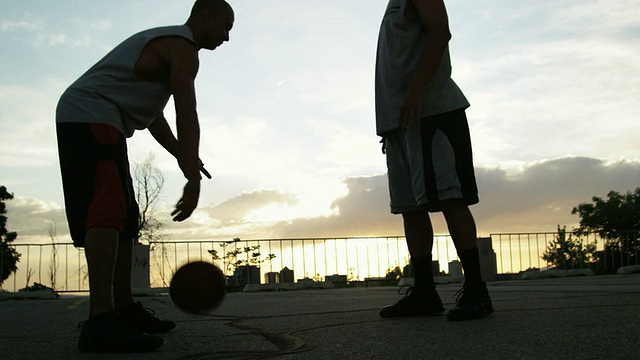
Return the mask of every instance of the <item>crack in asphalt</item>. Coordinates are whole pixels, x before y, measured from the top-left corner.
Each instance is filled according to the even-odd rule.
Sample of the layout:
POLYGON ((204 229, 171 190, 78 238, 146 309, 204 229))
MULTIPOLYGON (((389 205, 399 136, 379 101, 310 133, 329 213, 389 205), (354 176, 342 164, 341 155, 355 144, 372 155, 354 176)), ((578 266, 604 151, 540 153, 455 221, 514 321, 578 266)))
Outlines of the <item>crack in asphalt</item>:
POLYGON ((179 358, 178 360, 202 360, 225 359, 241 359, 246 360, 271 358, 283 355, 312 351, 315 347, 309 344, 304 340, 293 334, 312 330, 319 328, 353 324, 354 323, 363 323, 362 321, 312 327, 305 329, 300 329, 288 332, 279 333, 244 324, 245 322, 253 320, 261 320, 273 318, 281 318, 301 316, 311 316, 360 312, 379 310, 375 309, 364 309, 320 312, 289 314, 262 316, 241 316, 207 315, 207 320, 193 320, 184 322, 192 322, 218 320, 227 321, 224 325, 231 327, 238 330, 245 331, 252 335, 259 336, 279 348, 275 350, 224 350, 212 352, 193 354, 179 358))
POLYGON ((224 325, 243 331, 245 331, 252 335, 259 336, 278 348, 275 350, 224 350, 215 352, 194 354, 182 357, 178 360, 201 360, 224 359, 265 359, 287 354, 299 353, 312 350, 314 347, 308 344, 302 339, 291 335, 291 332, 279 333, 243 324, 245 321, 262 319, 265 317, 239 317, 231 318, 227 317, 223 318, 217 317, 218 320, 230 320, 224 325))

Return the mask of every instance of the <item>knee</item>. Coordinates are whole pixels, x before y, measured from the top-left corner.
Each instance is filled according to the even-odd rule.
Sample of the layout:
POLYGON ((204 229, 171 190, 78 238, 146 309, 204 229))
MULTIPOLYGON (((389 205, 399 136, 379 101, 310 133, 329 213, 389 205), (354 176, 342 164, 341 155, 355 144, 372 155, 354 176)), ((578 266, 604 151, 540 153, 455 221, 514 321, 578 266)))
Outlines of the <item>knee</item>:
POLYGON ((450 216, 454 216, 458 214, 465 213, 469 212, 469 206, 465 203, 463 199, 452 199, 446 200, 441 202, 442 210, 444 217, 450 216))
POLYGON ((404 212, 406 213, 402 213, 403 219, 406 225, 407 224, 423 224, 427 221, 429 221, 428 213, 426 212, 404 212))

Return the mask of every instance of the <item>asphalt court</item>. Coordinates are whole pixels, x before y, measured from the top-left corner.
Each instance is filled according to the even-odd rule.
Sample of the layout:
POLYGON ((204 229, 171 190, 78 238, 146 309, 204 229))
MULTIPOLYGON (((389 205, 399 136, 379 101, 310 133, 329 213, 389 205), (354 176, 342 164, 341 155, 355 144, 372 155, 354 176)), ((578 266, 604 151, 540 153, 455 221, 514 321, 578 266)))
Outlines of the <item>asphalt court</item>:
MULTIPOLYGON (((162 335, 165 344, 156 352, 137 354, 85 354, 77 352, 78 323, 88 315, 88 296, 63 294, 57 300, 10 300, 0 302, 0 347, 3 359, 258 359, 266 358, 295 359, 545 359, 561 358, 600 359, 628 359, 637 357, 636 348, 640 334, 640 274, 492 282, 489 286, 496 312, 487 318, 466 322, 448 322, 445 316, 422 318, 383 319, 378 316, 379 307, 398 301, 397 287, 378 287, 237 293, 229 293, 220 307, 208 315, 189 315, 176 308, 168 295, 140 297, 144 305, 155 310, 158 316, 176 321, 177 327, 172 332, 162 335)), ((438 285, 438 290, 447 308, 453 307, 460 284, 438 285)))

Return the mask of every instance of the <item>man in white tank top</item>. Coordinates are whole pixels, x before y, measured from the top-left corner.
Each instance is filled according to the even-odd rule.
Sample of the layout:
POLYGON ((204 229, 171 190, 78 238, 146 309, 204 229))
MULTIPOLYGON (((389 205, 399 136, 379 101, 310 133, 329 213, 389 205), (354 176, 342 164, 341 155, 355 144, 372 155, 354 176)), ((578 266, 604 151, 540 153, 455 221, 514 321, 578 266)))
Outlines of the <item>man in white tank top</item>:
POLYGON ((74 245, 85 248, 90 286, 90 316, 83 325, 78 343, 79 350, 89 352, 131 352, 150 351, 162 345, 162 338, 149 334, 167 332, 175 327, 175 323, 157 318, 133 299, 131 285, 132 250, 133 242, 138 236, 138 207, 135 200, 127 156, 126 141, 137 130, 148 129, 159 144, 175 157, 186 179, 182 196, 172 214, 174 222, 188 219, 197 206, 200 193, 201 170, 207 177, 199 156, 199 140, 200 130, 196 107, 196 97, 194 83, 199 66, 198 52, 202 49, 213 50, 228 40, 235 16, 231 6, 223 0, 196 0, 186 24, 151 29, 135 34, 116 47, 71 85, 60 98, 56 114, 58 145, 67 217, 74 245), (177 137, 173 134, 162 113, 171 95, 175 100, 177 137))

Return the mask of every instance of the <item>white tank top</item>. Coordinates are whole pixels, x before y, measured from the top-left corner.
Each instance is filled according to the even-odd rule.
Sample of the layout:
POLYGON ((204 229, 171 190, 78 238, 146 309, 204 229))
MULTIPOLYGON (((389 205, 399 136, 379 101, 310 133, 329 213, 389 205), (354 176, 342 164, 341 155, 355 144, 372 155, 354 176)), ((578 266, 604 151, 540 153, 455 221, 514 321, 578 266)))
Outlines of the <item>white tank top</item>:
MULTIPOLYGON (((422 58, 425 43, 429 42, 429 34, 420 21, 410 22, 404 17, 404 10, 407 0, 390 0, 381 24, 378 41, 375 76, 376 131, 379 136, 399 127, 399 120, 400 108, 412 78, 422 58)), ((469 104, 463 93, 451 78, 451 65, 448 47, 437 69, 430 80, 426 84, 422 94, 421 118, 455 110, 467 108, 469 104)))
POLYGON ((146 129, 153 121, 161 115, 171 95, 168 79, 161 81, 141 81, 135 79, 134 68, 141 52, 148 42, 156 38, 168 36, 176 36, 183 37, 195 43, 191 30, 187 25, 154 28, 144 31, 132 36, 116 47, 72 84, 63 94, 59 100, 56 112, 56 122, 61 123, 79 122, 84 123, 99 123, 111 125, 117 128, 128 137, 133 135, 134 130, 146 129))

